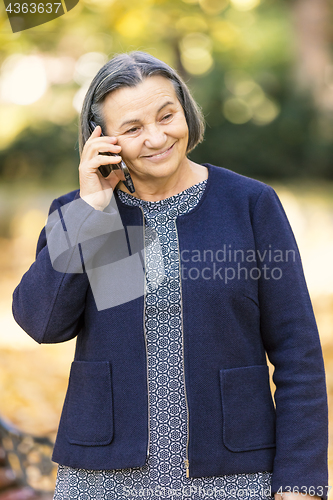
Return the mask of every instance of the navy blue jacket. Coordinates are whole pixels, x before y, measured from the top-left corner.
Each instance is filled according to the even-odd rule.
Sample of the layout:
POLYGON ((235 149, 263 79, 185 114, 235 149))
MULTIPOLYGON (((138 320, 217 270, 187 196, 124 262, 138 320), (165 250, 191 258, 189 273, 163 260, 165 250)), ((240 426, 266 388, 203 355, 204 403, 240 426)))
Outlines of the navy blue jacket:
MULTIPOLYGON (((188 437, 187 454, 190 478, 273 470, 272 492, 295 487, 325 497, 327 482, 327 406, 324 368, 319 338, 296 244, 284 211, 273 189, 265 184, 208 164, 209 174, 206 189, 197 206, 188 213, 176 218, 182 270, 181 276, 185 383, 188 409, 188 437), (275 406, 270 391, 266 354, 274 366, 275 406)), ((36 259, 14 292, 13 309, 15 319, 30 336, 40 343, 62 342, 77 336, 76 350, 53 456, 54 461, 72 467, 90 469, 117 469, 144 466, 149 442, 149 410, 146 345, 144 326, 144 292, 132 300, 110 307, 96 304, 87 270, 107 264, 105 256, 118 253, 113 261, 120 261, 122 250, 131 256, 139 254, 143 239, 143 218, 141 209, 123 204, 115 193, 114 200, 119 209, 118 218, 114 206, 100 213, 79 198, 78 192, 73 192, 54 200, 50 210, 48 239, 44 229, 39 239, 36 259), (63 250, 50 253, 48 246, 56 240, 63 250), (133 228, 139 229, 138 241, 134 244, 130 237, 133 228), (121 235, 114 250, 115 233, 121 235), (102 256, 98 263, 96 255, 102 256)), ((117 296, 117 290, 105 283, 104 297, 117 296)))

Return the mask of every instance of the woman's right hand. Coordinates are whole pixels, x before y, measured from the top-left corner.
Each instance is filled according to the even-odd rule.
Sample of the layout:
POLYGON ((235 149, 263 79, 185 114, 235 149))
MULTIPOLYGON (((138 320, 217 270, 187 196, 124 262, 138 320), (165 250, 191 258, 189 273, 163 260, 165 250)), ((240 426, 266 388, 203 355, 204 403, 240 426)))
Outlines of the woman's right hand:
POLYGON ((120 156, 101 155, 98 153, 109 152, 119 155, 121 147, 116 144, 118 138, 114 137, 101 136, 101 127, 97 126, 85 144, 82 153, 79 168, 80 196, 81 198, 96 209, 102 211, 110 202, 114 188, 120 181, 125 179, 124 175, 121 169, 112 170, 108 177, 104 178, 98 169, 99 165, 118 164, 121 160, 120 156))

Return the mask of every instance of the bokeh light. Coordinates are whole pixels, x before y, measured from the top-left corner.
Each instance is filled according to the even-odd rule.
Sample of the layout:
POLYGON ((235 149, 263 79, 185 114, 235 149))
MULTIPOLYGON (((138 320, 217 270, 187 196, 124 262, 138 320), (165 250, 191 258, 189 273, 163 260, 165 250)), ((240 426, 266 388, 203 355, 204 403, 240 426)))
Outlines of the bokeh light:
POLYGON ((99 52, 88 52, 90 53, 83 54, 77 61, 75 65, 74 78, 77 83, 81 84, 80 88, 74 95, 72 103, 75 110, 79 113, 81 112, 82 106, 84 99, 86 93, 93 78, 99 70, 107 61, 107 55, 103 53, 99 52))
POLYGON ((199 0, 182 0, 183 2, 187 4, 194 5, 199 3, 199 0))
POLYGON ((73 78, 74 69, 75 65, 75 58, 67 56, 57 57, 48 56, 43 58, 44 66, 46 71, 47 77, 49 82, 55 84, 65 84, 71 82, 73 78))
POLYGON ((246 71, 236 69, 225 73, 225 85, 229 92, 236 97, 231 97, 226 100, 223 105, 223 113, 226 119, 232 123, 237 124, 242 124, 252 120, 253 123, 260 126, 269 124, 279 115, 280 109, 279 105, 273 100, 266 96, 262 88, 246 71))
POLYGON ((21 105, 28 105, 33 103, 40 99, 44 94, 48 86, 46 73, 42 58, 36 55, 32 55, 26 56, 18 54, 14 54, 6 59, 1 69, 1 78, 0 82, 1 88, 1 97, 3 101, 21 105))
POLYGON ((88 82, 82 86, 74 95, 72 103, 74 108, 77 112, 78 113, 80 113, 82 109, 82 107, 86 93, 89 87, 89 83, 88 82))
POLYGON ((103 65, 107 62, 107 58, 106 54, 98 52, 89 52, 82 55, 77 61, 75 65, 74 78, 75 81, 80 84, 84 84, 88 81, 91 81, 92 79, 103 65))
POLYGON ((1 105, 0 135, 0 150, 4 149, 8 146, 18 133, 22 131, 26 126, 28 121, 26 115, 19 107, 12 104, 1 105))
POLYGON ((239 31, 235 25, 227 20, 217 19, 213 24, 211 30, 212 37, 215 42, 215 47, 219 52, 223 52, 227 51, 232 48, 235 44, 239 35, 239 31))
POLYGON ((217 14, 223 11, 229 4, 229 0, 199 0, 200 5, 203 11, 209 14, 217 14))
POLYGON ((248 73, 243 70, 237 69, 226 72, 224 79, 227 89, 231 92, 236 95, 245 95, 253 90, 256 85, 254 80, 248 73))
POLYGON ((147 22, 147 19, 149 19, 149 16, 144 10, 142 6, 140 9, 130 11, 125 14, 118 20, 116 24, 116 28, 119 33, 126 38, 134 39, 141 36, 145 30, 147 22))
POLYGON ((183 65, 187 72, 196 75, 201 75, 206 73, 213 67, 213 58, 211 54, 212 43, 210 37, 201 33, 192 33, 185 36, 180 42, 181 60, 183 65))
POLYGON ((223 105, 223 113, 227 120, 234 124, 240 125, 245 123, 249 121, 252 117, 252 113, 250 108, 244 100, 239 98, 230 98, 225 101, 223 105))
POLYGON ((252 9, 256 7, 260 4, 260 0, 230 0, 233 7, 241 11, 247 11, 252 9))
POLYGON ((184 16, 179 19, 176 24, 176 28, 181 32, 187 33, 192 32, 200 32, 207 31, 208 29, 208 25, 203 15, 192 15, 190 16, 184 16))
POLYGON ((254 107, 252 111, 253 113, 252 121, 257 125, 267 125, 276 119, 279 114, 280 109, 277 103, 272 100, 265 97, 261 102, 261 103, 254 107))

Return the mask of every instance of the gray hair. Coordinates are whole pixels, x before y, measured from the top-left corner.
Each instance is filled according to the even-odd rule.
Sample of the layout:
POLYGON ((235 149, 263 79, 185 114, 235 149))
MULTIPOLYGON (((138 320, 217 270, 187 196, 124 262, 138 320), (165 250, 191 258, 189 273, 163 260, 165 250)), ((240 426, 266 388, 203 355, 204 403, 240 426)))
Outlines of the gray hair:
POLYGON ((81 115, 80 121, 79 144, 81 153, 85 143, 93 132, 88 122, 93 121, 100 125, 103 129, 104 124, 103 109, 103 104, 104 100, 108 94, 122 87, 134 87, 150 76, 160 75, 170 80, 174 86, 177 97, 184 111, 185 116, 189 131, 189 138, 187 148, 187 153, 195 148, 195 146, 203 140, 204 126, 204 119, 201 110, 192 97, 188 88, 177 72, 165 63, 147 53, 136 51, 128 54, 119 54, 106 63, 99 71, 91 83, 84 100, 81 115))

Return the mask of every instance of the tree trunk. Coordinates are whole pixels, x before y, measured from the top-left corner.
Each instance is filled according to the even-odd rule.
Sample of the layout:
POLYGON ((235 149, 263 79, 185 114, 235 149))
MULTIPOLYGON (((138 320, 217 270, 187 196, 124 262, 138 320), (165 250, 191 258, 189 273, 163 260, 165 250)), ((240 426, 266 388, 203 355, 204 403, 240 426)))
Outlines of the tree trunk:
POLYGON ((295 77, 299 87, 304 90, 310 91, 316 104, 321 111, 333 111, 333 68, 330 44, 331 33, 330 26, 330 19, 331 15, 330 0, 293 0, 291 4, 295 36, 296 61, 295 70, 295 77))

